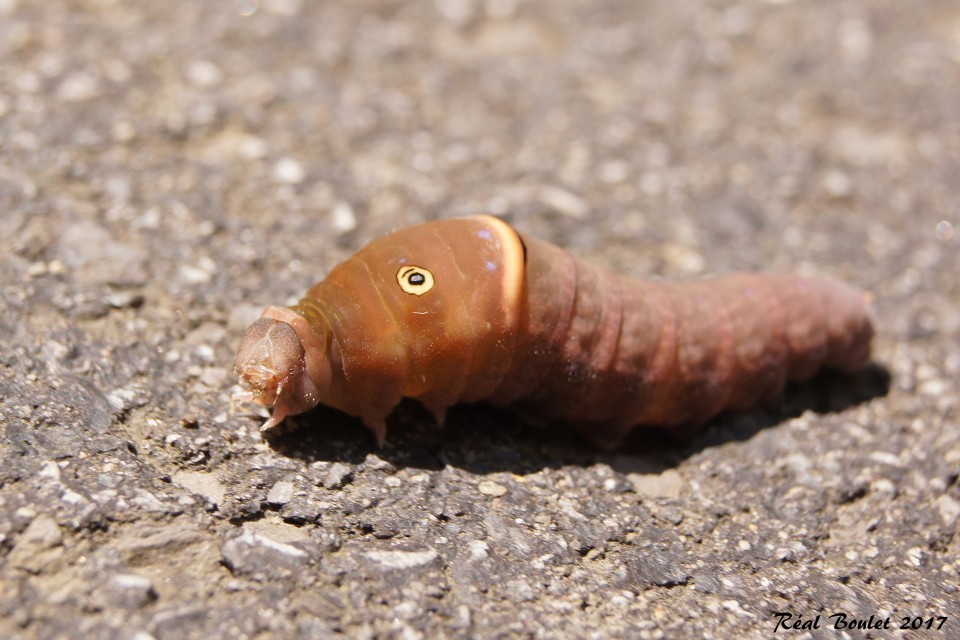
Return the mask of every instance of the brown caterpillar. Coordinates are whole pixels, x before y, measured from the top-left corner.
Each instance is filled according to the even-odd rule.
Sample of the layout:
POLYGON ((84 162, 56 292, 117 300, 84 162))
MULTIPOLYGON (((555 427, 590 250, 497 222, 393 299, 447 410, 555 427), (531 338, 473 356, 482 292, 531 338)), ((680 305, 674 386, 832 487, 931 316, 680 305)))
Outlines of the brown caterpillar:
POLYGON ((604 447, 614 446, 636 425, 667 427, 701 423, 726 410, 742 410, 779 395, 788 380, 806 380, 823 366, 851 372, 868 363, 873 332, 864 292, 840 282, 794 276, 745 273, 687 283, 664 283, 628 278, 589 265, 554 245, 520 234, 497 218, 481 216, 433 222, 407 228, 376 240, 339 265, 292 307, 268 307, 244 335, 236 357, 236 370, 248 390, 240 395, 274 409, 263 430, 321 403, 360 417, 382 445, 386 436, 386 418, 405 396, 420 400, 442 424, 446 409, 454 404, 485 399, 497 404, 518 404, 535 409, 545 417, 578 425, 589 439, 604 447))

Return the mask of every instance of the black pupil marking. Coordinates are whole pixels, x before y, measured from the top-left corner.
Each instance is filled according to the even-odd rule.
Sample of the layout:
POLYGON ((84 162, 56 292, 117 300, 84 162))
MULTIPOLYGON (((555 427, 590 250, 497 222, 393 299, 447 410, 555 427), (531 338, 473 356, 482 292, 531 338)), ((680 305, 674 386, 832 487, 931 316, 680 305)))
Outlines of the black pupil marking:
POLYGON ((424 275, 418 272, 414 272, 408 276, 408 283, 412 285, 420 285, 424 284, 425 280, 424 275))

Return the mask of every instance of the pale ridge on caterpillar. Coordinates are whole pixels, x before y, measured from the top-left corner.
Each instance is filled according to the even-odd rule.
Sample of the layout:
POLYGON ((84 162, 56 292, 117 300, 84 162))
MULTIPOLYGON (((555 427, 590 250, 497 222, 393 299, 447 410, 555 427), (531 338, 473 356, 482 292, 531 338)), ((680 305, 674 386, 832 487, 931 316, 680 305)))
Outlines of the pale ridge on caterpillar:
POLYGON ((705 422, 725 410, 742 410, 781 394, 787 381, 808 379, 824 366, 850 373, 868 364, 873 331, 867 295, 855 287, 829 279, 780 274, 743 273, 685 283, 661 283, 626 277, 589 265, 554 245, 520 234, 498 218, 481 216, 432 222, 403 229, 372 242, 335 268, 293 307, 269 307, 247 331, 237 352, 236 370, 246 390, 238 396, 273 408, 264 430, 322 403, 360 417, 382 445, 386 437, 386 418, 403 397, 418 399, 442 422, 448 406, 482 399, 532 408, 548 419, 570 422, 598 446, 610 449, 637 426, 671 427, 705 422))

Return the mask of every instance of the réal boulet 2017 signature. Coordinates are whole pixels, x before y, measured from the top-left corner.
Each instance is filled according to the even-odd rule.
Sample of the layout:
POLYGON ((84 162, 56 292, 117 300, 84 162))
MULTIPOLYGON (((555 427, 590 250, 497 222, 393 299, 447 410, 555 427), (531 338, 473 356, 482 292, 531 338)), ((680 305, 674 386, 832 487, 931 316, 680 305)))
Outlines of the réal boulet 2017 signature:
POLYGON ((899 626, 895 616, 881 616, 873 614, 866 618, 856 618, 840 612, 827 615, 817 614, 812 617, 804 617, 804 615, 787 612, 778 612, 774 614, 776 620, 775 633, 779 631, 796 631, 826 628, 837 630, 877 630, 897 628, 904 630, 918 630, 922 629, 937 630, 942 630, 948 620, 948 616, 933 616, 929 617, 913 616, 899 616, 899 626))

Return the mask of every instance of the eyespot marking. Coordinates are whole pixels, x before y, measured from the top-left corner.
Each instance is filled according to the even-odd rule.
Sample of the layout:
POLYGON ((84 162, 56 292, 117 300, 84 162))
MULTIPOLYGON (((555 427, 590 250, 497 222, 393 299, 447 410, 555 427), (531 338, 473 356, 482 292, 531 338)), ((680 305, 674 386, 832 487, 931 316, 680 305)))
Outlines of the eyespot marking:
POLYGON ((424 268, 412 265, 401 267, 397 274, 397 281, 403 291, 409 294, 420 296, 426 293, 432 289, 434 285, 434 278, 431 272, 424 268))

